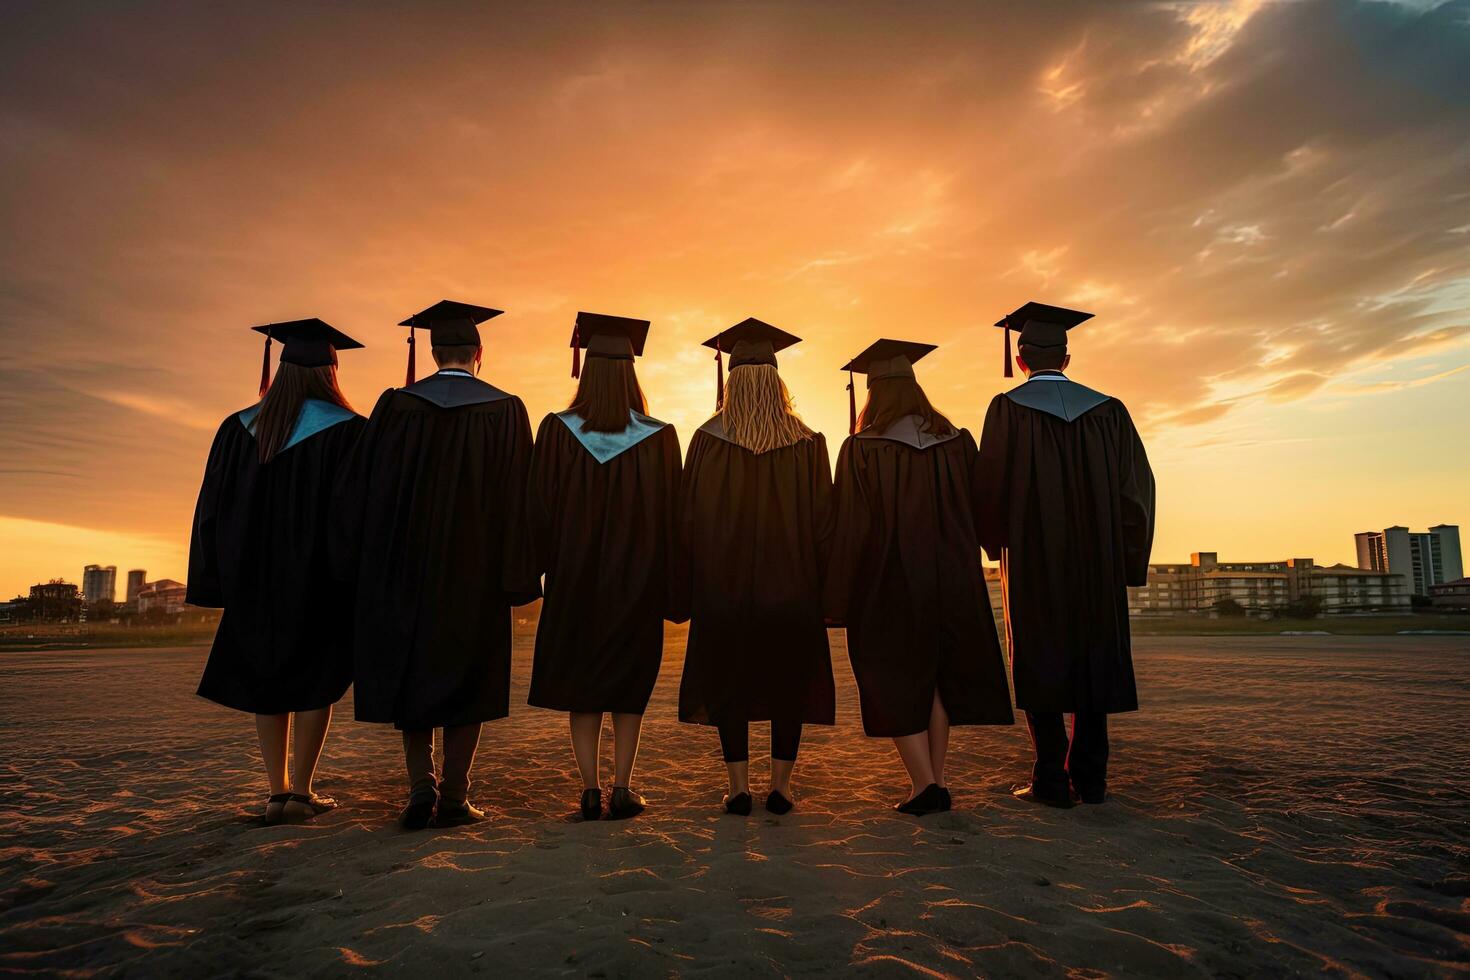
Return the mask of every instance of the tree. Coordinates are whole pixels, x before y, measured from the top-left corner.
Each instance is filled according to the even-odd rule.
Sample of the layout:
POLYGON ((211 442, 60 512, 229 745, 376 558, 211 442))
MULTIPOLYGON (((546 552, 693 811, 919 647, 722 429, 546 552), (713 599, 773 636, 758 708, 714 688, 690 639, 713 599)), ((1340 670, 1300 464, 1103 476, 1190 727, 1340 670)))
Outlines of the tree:
POLYGON ((1288 618, 1303 619, 1314 619, 1321 613, 1322 601, 1319 597, 1311 595, 1301 595, 1282 608, 1282 614, 1288 618))
POLYGON ((1246 608, 1233 598, 1227 597, 1217 600, 1212 607, 1218 616, 1228 618, 1237 618, 1246 616, 1247 612, 1246 608))

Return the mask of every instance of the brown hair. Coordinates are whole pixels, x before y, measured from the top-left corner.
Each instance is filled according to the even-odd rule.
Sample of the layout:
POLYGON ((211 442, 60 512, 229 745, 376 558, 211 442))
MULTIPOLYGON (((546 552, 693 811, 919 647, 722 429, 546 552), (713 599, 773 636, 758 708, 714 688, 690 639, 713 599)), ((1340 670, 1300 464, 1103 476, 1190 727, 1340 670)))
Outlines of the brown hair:
POLYGON ((736 445, 758 454, 791 445, 799 441, 813 438, 815 434, 795 413, 791 396, 774 365, 755 364, 733 368, 729 374, 720 413, 726 433, 736 445))
POLYGON ((267 463, 283 448, 289 439, 306 399, 316 399, 334 404, 350 411, 351 407, 338 384, 335 350, 332 364, 318 367, 305 367, 282 361, 268 390, 259 403, 259 409, 250 427, 257 441, 260 462, 267 463))
POLYGON ((1022 344, 1018 349, 1021 357, 1029 370, 1059 370, 1066 358, 1068 353, 1066 345, 1045 348, 1022 344))
POLYGON ((936 436, 944 436, 954 432, 955 428, 948 418, 935 409, 916 380, 910 378, 894 377, 874 381, 868 388, 867 400, 857 420, 857 431, 873 428, 884 432, 893 424, 906 416, 915 415, 921 419, 921 430, 936 436))
POLYGON ((576 393, 568 408, 583 419, 582 427, 583 431, 621 432, 629 425, 631 411, 647 413, 647 400, 638 380, 632 360, 601 357, 587 357, 583 363, 576 393))

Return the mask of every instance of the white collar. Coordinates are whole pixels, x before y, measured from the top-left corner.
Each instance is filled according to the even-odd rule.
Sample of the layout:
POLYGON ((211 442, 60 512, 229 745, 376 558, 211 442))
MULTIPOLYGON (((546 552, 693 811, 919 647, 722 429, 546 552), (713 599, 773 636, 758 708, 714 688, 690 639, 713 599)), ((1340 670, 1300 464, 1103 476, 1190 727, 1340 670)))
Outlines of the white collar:
POLYGON ((453 375, 469 377, 474 377, 471 373, 462 369, 441 369, 435 373, 442 375, 453 375))
POLYGON ((1059 372, 1051 372, 1047 373, 1034 373, 1028 379, 1028 381, 1068 381, 1069 379, 1063 374, 1059 372))

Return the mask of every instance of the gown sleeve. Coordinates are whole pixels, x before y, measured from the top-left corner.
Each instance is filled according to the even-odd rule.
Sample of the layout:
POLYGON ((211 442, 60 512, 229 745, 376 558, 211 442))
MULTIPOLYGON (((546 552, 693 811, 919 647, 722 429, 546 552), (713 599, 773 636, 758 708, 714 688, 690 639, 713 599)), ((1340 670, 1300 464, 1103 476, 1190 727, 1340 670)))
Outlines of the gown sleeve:
POLYGON ((535 570, 539 574, 547 573, 556 548, 556 516, 558 512, 558 489, 559 455, 553 445, 556 427, 564 427, 564 423, 549 413, 543 420, 538 429, 532 451, 526 502, 526 516, 535 570))
POLYGON ((836 522, 836 516, 833 498, 833 485, 832 470, 824 434, 818 433, 815 437, 814 463, 811 476, 813 535, 819 573, 825 574, 829 564, 836 522))
POLYGON ((332 504, 328 529, 328 558, 333 579, 340 583, 355 581, 363 537, 369 476, 376 445, 388 404, 394 393, 394 388, 383 392, 342 465, 338 469, 332 491, 332 504))
POLYGON ((854 439, 849 436, 840 449, 833 492, 834 502, 834 525, 833 538, 824 591, 824 614, 830 625, 839 626, 846 622, 854 581, 872 527, 871 504, 862 476, 861 454, 854 439))
POLYGON ((1007 546, 1008 504, 1005 488, 1006 466, 1009 448, 1003 394, 997 394, 988 409, 974 465, 973 484, 975 523, 978 540, 991 560, 999 560, 1003 548, 1007 546))
POLYGON ((1120 419, 1120 493, 1126 584, 1130 586, 1146 586, 1155 522, 1155 482, 1142 441, 1125 407, 1119 402, 1120 419))
POLYGON ((520 398, 511 397, 512 409, 509 415, 505 458, 506 464, 503 494, 505 529, 501 569, 501 588, 512 606, 524 605, 541 597, 540 578, 536 571, 527 512, 528 484, 531 466, 532 438, 527 412, 520 398))
POLYGON ((661 462, 661 487, 664 497, 664 545, 666 552, 666 575, 665 618, 676 623, 685 622, 689 616, 687 602, 683 599, 685 570, 681 563, 681 533, 680 516, 683 510, 682 487, 682 457, 677 431, 669 424, 660 438, 667 439, 661 462))
POLYGON ((227 426, 240 424, 234 415, 225 420, 217 432, 209 453, 194 515, 191 537, 186 602, 195 606, 221 609, 224 605, 218 555, 218 540, 217 536, 219 496, 229 466, 225 446, 227 426))

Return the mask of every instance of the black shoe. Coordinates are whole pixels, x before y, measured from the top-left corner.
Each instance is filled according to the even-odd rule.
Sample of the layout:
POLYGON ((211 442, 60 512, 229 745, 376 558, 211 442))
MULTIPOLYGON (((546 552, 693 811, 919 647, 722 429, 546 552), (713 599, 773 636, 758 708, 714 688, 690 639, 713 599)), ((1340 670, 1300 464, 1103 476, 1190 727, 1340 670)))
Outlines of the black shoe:
POLYGON ((1096 790, 1074 790, 1074 799, 1089 805, 1099 805, 1106 802, 1107 796, 1105 788, 1096 790))
POLYGON ((456 801, 441 799, 432 825, 437 828, 445 828, 461 826, 481 821, 485 818, 485 813, 471 804, 468 800, 456 801))
POLYGON ((626 819, 642 813, 646 809, 647 801, 639 794, 626 787, 614 786, 610 799, 608 813, 609 819, 626 819))
POLYGON ((772 790, 768 795, 764 804, 767 811, 779 816, 789 813, 794 807, 794 803, 778 791, 772 790))
POLYGON ((942 811, 945 807, 945 802, 941 788, 934 784, 929 784, 925 789, 911 799, 894 807, 897 812, 918 816, 923 816, 942 811))
POLYGON ((1065 809, 1070 808, 1074 805, 1069 792, 1057 797, 1038 790, 1035 784, 1030 784, 1013 791, 1012 795, 1017 799, 1037 803, 1054 808, 1065 809))
POLYGON ((951 794, 947 787, 943 786, 939 786, 939 790, 941 797, 942 804, 940 808, 940 812, 947 812, 952 810, 953 806, 951 794))
POLYGON ((410 831, 422 830, 428 827, 433 819, 438 801, 437 794, 429 793, 411 796, 409 802, 402 810, 399 817, 399 824, 402 829, 410 831))
POLYGON ((588 788, 583 791, 580 803, 580 811, 584 821, 594 821, 600 819, 602 810, 602 803, 600 789, 596 788, 588 788))
POLYGON ((724 802, 727 814, 747 816, 751 813, 752 805, 752 799, 746 791, 732 796, 725 797, 724 802))

